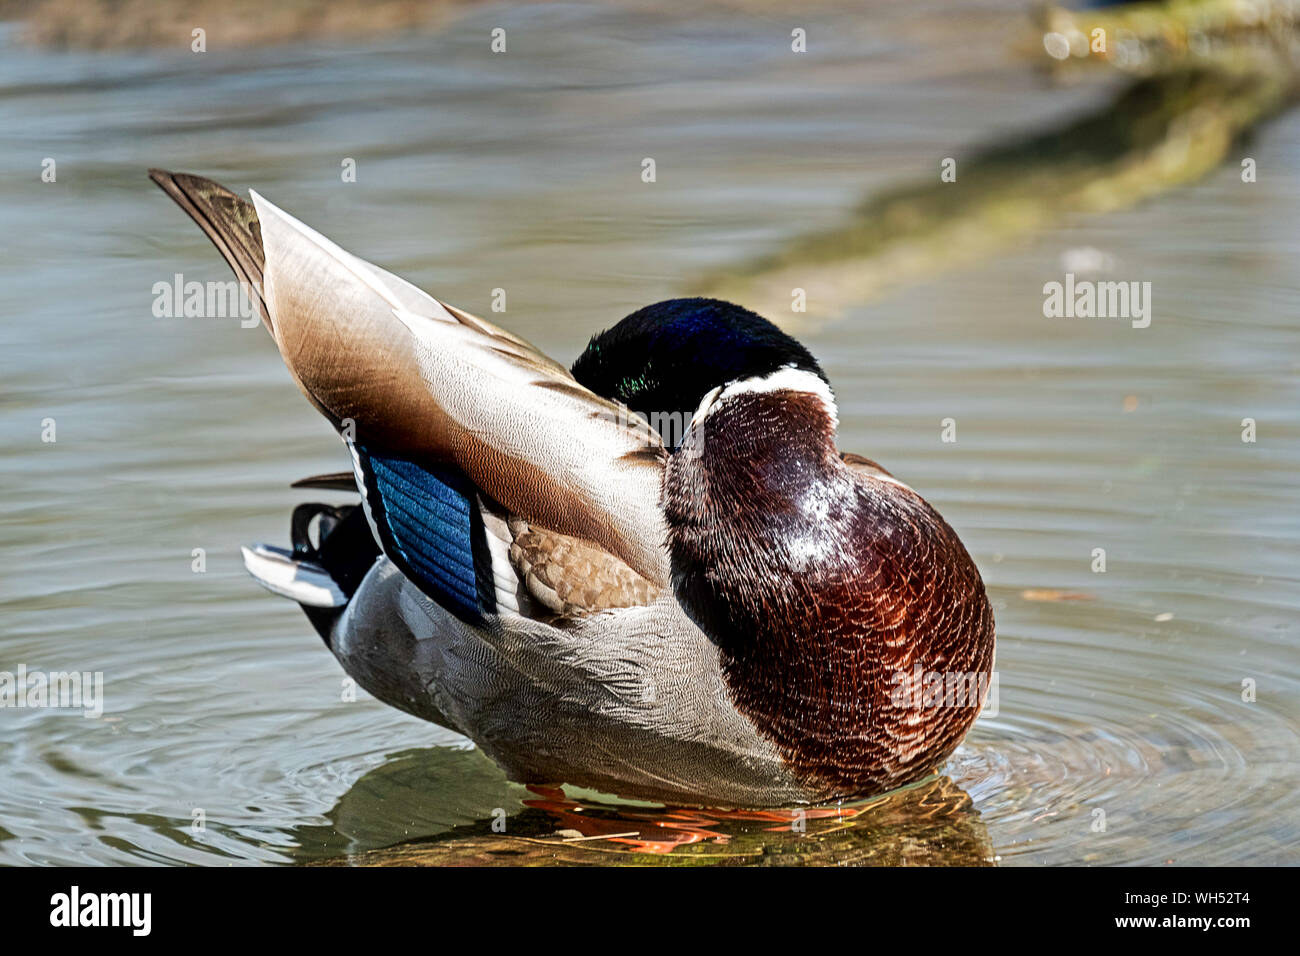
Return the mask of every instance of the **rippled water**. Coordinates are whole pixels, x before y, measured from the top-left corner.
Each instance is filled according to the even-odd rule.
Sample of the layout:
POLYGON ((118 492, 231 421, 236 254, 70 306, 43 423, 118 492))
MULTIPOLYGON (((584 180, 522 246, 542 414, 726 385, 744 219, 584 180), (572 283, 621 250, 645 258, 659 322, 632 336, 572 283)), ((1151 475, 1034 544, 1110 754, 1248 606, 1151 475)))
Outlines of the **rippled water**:
POLYGON ((632 860, 669 862, 1294 863, 1300 828, 1300 745, 1297 741, 1297 299, 1300 292, 1300 116, 1285 115, 1248 144, 1260 181, 1243 186, 1234 167, 1133 211, 1067 221, 1018 247, 804 331, 841 400, 842 446, 877 459, 936 503, 976 556, 998 611, 999 713, 983 717, 938 781, 808 821, 809 841, 782 818, 574 807, 566 796, 525 792, 457 737, 368 700, 341 702, 341 673, 296 608, 259 590, 242 572, 238 544, 287 538, 292 479, 346 466, 339 443, 293 387, 265 333, 230 321, 153 318, 151 285, 171 277, 228 279, 206 239, 142 176, 147 165, 191 170, 264 193, 351 249, 467 309, 487 313, 493 287, 508 289, 506 324, 560 359, 575 356, 590 334, 642 304, 683 292, 702 272, 759 254, 795 233, 833 223, 870 188, 929 174, 959 146, 1047 122, 1102 92, 1048 90, 1031 71, 969 46, 962 28, 919 27, 884 8, 873 18, 808 20, 811 53, 793 58, 785 18, 724 13, 679 17, 574 4, 481 9, 438 33, 372 43, 205 54, 58 54, 21 49, 0 25, 2 383, 0 387, 0 669, 103 671, 106 705, 99 721, 61 710, 0 710, 0 863, 177 862, 632 860), (1113 257, 1115 277, 1153 282, 1153 324, 1042 318, 1042 283, 1064 276, 1063 254, 1085 248, 1113 257), (487 30, 507 27, 510 55, 486 55, 487 30), (498 807, 510 817, 510 844, 487 839, 498 807), (644 156, 657 159, 658 182, 639 181, 644 156), (358 182, 340 183, 342 158, 357 160, 358 182), (39 181, 43 158, 57 160, 57 183, 39 181), (1240 441, 1244 417, 1258 421, 1258 442, 1240 441), (957 442, 940 442, 942 419, 956 420, 957 442), (206 549, 207 573, 192 573, 193 548, 206 549), (1106 573, 1092 572, 1094 548, 1106 549, 1106 573), (57 442, 40 441, 45 418, 55 419, 57 442))

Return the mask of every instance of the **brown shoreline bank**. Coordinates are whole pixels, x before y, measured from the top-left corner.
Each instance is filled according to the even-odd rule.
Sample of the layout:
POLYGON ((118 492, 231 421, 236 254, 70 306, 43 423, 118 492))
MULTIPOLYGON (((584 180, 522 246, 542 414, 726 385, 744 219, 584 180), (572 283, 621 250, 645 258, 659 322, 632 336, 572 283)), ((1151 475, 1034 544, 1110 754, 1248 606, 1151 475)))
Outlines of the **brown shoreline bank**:
POLYGON ((20 36, 24 43, 58 49, 191 48, 195 29, 204 29, 208 48, 261 46, 335 37, 356 38, 429 28, 446 22, 468 7, 480 5, 481 0, 376 0, 365 5, 349 0, 278 0, 274 4, 252 0, 196 0, 174 3, 143 0, 0 0, 0 20, 21 21, 20 36))

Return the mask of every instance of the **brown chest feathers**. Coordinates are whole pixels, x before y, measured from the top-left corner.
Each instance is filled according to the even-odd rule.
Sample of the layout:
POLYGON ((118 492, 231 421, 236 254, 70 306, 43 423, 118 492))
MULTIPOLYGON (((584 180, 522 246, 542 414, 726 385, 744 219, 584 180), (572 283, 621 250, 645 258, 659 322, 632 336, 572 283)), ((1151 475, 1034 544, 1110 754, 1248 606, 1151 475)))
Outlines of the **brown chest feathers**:
POLYGON ((664 492, 675 589, 681 603, 721 650, 724 674, 735 703, 779 749, 805 786, 827 799, 881 792, 930 774, 954 750, 977 715, 991 674, 994 640, 992 613, 978 571, 954 532, 923 499, 871 466, 846 464, 834 449, 834 420, 818 397, 793 390, 726 396, 697 424, 669 465, 664 492))

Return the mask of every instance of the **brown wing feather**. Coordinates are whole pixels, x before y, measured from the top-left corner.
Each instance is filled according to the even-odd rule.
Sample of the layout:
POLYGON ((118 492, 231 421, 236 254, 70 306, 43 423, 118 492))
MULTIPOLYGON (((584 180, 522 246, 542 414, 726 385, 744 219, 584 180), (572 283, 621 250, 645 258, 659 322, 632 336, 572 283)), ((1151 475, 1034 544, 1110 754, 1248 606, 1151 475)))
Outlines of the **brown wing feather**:
POLYGON ((553 613, 565 617, 579 617, 609 609, 649 605, 659 596, 660 590, 626 564, 600 547, 586 540, 532 526, 520 518, 510 518, 509 527, 513 539, 510 549, 510 559, 531 596, 553 613))

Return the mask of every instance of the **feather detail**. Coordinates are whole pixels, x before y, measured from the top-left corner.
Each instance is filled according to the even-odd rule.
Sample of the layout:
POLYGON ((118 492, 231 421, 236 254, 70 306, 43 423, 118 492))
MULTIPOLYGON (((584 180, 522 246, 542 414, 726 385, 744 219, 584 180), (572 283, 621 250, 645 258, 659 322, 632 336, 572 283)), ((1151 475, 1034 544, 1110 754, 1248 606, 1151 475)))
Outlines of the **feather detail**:
POLYGON ((594 544, 581 539, 530 526, 523 519, 513 518, 508 522, 512 540, 509 551, 510 560, 517 570, 531 597, 555 614, 565 617, 578 617, 610 609, 649 605, 659 597, 661 590, 622 562, 594 544))
POLYGON ((241 547, 245 567, 255 580, 265 588, 278 595, 292 599, 305 606, 315 608, 341 608, 347 604, 348 598, 324 568, 313 562, 296 556, 290 551, 262 544, 256 544, 251 547, 241 547))
POLYGON ((354 492, 358 490, 354 473, 349 471, 310 476, 291 483, 290 487, 297 489, 312 489, 354 492))
POLYGON ((507 512, 558 532, 593 541, 658 585, 668 583, 666 531, 658 505, 666 456, 659 435, 642 419, 586 390, 562 367, 519 338, 461 310, 446 306, 409 283, 351 255, 253 192, 266 253, 264 290, 281 354, 308 396, 341 429, 354 428, 356 439, 371 448, 427 465, 452 465, 507 512))
POLYGON ((187 174, 153 170, 150 177, 193 218, 251 292, 291 374, 310 401, 349 439, 428 467, 452 465, 504 511, 560 533, 592 541, 662 588, 669 582, 667 534, 659 506, 666 454, 659 434, 637 415, 587 390, 564 368, 512 333, 438 300, 408 282, 349 253, 253 192, 251 205, 215 182, 187 174))
POLYGON ((269 313, 262 294, 264 255, 256 211, 252 205, 216 182, 201 177, 158 169, 149 169, 149 177, 192 218, 222 255, 257 308, 264 324, 274 334, 269 313))

